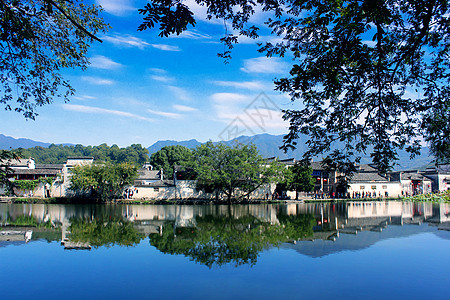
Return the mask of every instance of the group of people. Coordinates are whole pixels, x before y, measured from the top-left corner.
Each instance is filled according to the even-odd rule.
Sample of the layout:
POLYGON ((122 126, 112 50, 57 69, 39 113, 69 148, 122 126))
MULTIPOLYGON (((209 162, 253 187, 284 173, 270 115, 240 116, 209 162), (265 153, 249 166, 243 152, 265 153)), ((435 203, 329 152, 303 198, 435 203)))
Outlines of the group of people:
MULTIPOLYGON (((376 191, 371 191, 373 192, 368 191, 364 192, 356 191, 355 193, 355 190, 352 194, 352 199, 369 198, 377 198, 377 194, 376 191)), ((381 198, 382 196, 381 192, 378 193, 378 198, 381 198)), ((384 197, 388 197, 388 193, 386 190, 384 197)))
POLYGON ((124 199, 132 199, 135 192, 135 191, 137 192, 136 188, 127 188, 126 190, 125 188, 123 195, 124 199))

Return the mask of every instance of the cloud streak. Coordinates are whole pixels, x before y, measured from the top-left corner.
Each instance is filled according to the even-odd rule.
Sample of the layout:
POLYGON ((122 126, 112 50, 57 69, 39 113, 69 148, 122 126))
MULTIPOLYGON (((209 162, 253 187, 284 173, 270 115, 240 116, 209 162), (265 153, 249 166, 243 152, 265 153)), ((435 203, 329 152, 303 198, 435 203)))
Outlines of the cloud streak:
POLYGON ((132 7, 129 0, 96 0, 97 5, 101 5, 104 10, 109 13, 118 16, 123 16, 127 14, 132 11, 136 11, 136 8, 132 7))
POLYGON ((238 81, 213 81, 211 82, 219 86, 231 87, 235 88, 253 90, 259 90, 259 91, 268 89, 267 88, 267 84, 257 81, 246 81, 242 82, 238 81))
POLYGON ((123 35, 119 34, 115 34, 113 35, 106 35, 102 36, 102 39, 120 47, 131 48, 137 48, 141 50, 150 47, 160 50, 165 51, 181 51, 181 49, 177 46, 170 45, 166 44, 152 44, 132 35, 127 34, 123 35))
POLYGON ((150 44, 141 39, 131 35, 124 35, 116 34, 110 36, 108 35, 102 36, 102 39, 111 43, 117 46, 128 47, 126 48, 135 47, 141 49, 141 50, 149 46, 150 46, 150 44))
POLYGON ((177 113, 166 112, 160 111, 149 109, 147 109, 148 112, 152 114, 157 115, 174 119, 178 119, 182 117, 182 115, 177 113))
POLYGON ((244 66, 240 70, 247 73, 252 73, 273 74, 284 73, 289 70, 289 66, 286 62, 281 59, 277 57, 273 57, 269 58, 265 57, 259 57, 257 58, 248 59, 244 60, 244 66))
POLYGON ((104 56, 98 55, 91 58, 90 59, 90 67, 93 68, 103 69, 110 70, 117 69, 123 66, 122 64, 115 62, 109 58, 104 56))
POLYGON ((173 105, 172 107, 176 110, 183 112, 193 112, 198 110, 199 109, 183 105, 173 105))
POLYGON ((108 79, 98 77, 86 76, 82 76, 81 79, 91 84, 98 85, 114 85, 115 83, 115 81, 108 79))
POLYGON ((154 120, 149 118, 138 115, 131 113, 122 111, 106 109, 102 108, 89 106, 70 104, 62 104, 63 108, 66 110, 84 113, 112 115, 124 117, 136 119, 151 122, 155 121, 154 120))

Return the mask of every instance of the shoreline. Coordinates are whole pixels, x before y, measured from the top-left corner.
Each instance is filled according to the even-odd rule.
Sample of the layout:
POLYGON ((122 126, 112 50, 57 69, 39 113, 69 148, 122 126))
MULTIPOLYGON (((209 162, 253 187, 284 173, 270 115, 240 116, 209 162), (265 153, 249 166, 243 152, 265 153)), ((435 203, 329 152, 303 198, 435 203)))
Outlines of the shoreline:
POLYGON ((450 201, 445 199, 438 199, 434 197, 425 198, 422 194, 421 197, 379 198, 359 198, 355 199, 341 198, 335 198, 315 199, 311 197, 304 197, 297 200, 293 199, 285 199, 269 200, 263 199, 232 201, 223 200, 223 201, 208 200, 202 199, 172 199, 168 200, 154 199, 138 199, 134 200, 130 199, 118 199, 106 201, 102 201, 98 199, 84 198, 64 198, 60 197, 46 198, 41 198, 35 197, 31 198, 19 197, 0 197, 0 203, 22 204, 129 204, 144 205, 148 204, 155 205, 227 205, 231 204, 235 205, 246 204, 282 204, 305 203, 319 203, 342 202, 352 201, 355 202, 368 202, 391 201, 433 202, 440 203, 449 203, 450 201))

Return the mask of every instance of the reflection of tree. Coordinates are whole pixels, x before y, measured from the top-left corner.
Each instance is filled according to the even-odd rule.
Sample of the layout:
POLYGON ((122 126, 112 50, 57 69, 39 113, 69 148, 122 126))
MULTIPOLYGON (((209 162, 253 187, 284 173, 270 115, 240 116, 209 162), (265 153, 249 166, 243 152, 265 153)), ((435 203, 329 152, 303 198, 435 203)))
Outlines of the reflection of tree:
POLYGON ((53 228, 58 226, 53 225, 51 221, 43 222, 38 221, 37 217, 24 215, 20 215, 13 218, 12 219, 9 215, 3 223, 9 226, 25 227, 44 228, 53 228))
POLYGON ((279 225, 272 225, 267 222, 263 222, 254 217, 250 216, 240 218, 207 216, 196 218, 197 228, 174 228, 174 224, 167 224, 161 234, 150 234, 150 244, 164 253, 175 254, 182 254, 190 258, 194 261, 210 267, 214 265, 220 266, 232 262, 236 266, 244 264, 255 265, 259 253, 265 249, 292 240, 311 236, 314 219, 312 215, 302 215, 283 218, 279 225))
POLYGON ((109 247, 114 245, 127 246, 133 246, 139 243, 144 236, 143 234, 139 233, 132 223, 121 219, 111 219, 99 218, 94 220, 84 219, 72 219, 70 227, 68 228, 70 232, 70 240, 74 242, 87 242, 92 246, 96 247, 103 246, 107 246, 109 247))

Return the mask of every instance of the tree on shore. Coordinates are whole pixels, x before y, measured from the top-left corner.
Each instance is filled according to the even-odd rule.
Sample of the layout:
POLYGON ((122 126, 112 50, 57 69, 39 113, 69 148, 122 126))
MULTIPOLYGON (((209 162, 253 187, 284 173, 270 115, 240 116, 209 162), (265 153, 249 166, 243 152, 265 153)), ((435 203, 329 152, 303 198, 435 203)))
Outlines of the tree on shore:
POLYGON ((297 163, 287 169, 287 174, 285 178, 284 184, 287 190, 292 190, 296 191, 296 199, 298 199, 298 192, 310 192, 314 190, 315 180, 312 175, 313 169, 309 166, 301 163, 297 163))
POLYGON ((132 164, 126 163, 115 164, 109 163, 104 163, 100 164, 95 164, 91 165, 77 166, 72 169, 71 184, 70 189, 78 196, 89 196, 103 200, 117 199, 121 197, 125 187, 133 184, 138 175, 136 166, 132 164))
POLYGON ((246 197, 264 184, 276 181, 281 173, 281 168, 275 163, 268 166, 258 152, 255 145, 238 144, 231 146, 221 143, 214 144, 210 141, 193 149, 192 161, 186 165, 192 168, 196 176, 198 183, 198 187, 205 189, 205 191, 216 193, 216 199, 223 195, 230 201, 233 199, 246 197))
MULTIPOLYGON (((221 56, 227 59, 240 36, 257 39, 261 24, 251 23, 251 16, 260 10, 266 18, 264 24, 282 41, 275 43, 269 42, 261 43, 258 51, 268 56, 293 57, 292 68, 285 78, 275 80, 276 90, 289 94, 292 101, 302 101, 303 109, 284 109, 284 119, 290 122, 289 133, 284 137, 283 150, 293 149, 300 134, 309 135, 307 158, 329 152, 331 158, 346 163, 359 161, 360 154, 370 149, 373 162, 382 174, 392 168, 400 149, 405 149, 413 156, 419 152, 421 138, 428 142, 437 162, 450 161, 450 61, 450 3, 446 0, 421 1, 409 0, 319 1, 269 0, 245 1, 195 0, 196 4, 206 7, 208 19, 216 18, 224 20, 233 30, 220 40, 227 46, 221 56), (344 148, 337 152, 330 152, 336 142, 344 143, 344 148)), ((145 17, 138 30, 145 30, 159 25, 160 37, 181 33, 197 23, 191 8, 181 1, 153 0, 138 11, 145 17)))
POLYGON ((169 179, 173 179, 174 166, 179 165, 185 165, 192 160, 192 152, 189 148, 179 145, 172 146, 166 146, 162 148, 158 151, 152 154, 150 158, 150 163, 156 170, 163 169, 164 171, 164 175, 169 179))
POLYGON ((13 189, 14 185, 12 181, 9 180, 9 176, 14 173, 13 169, 11 167, 11 163, 20 159, 19 154, 13 151, 1 150, 0 151, 0 185, 8 191, 12 192, 13 194, 13 189))

